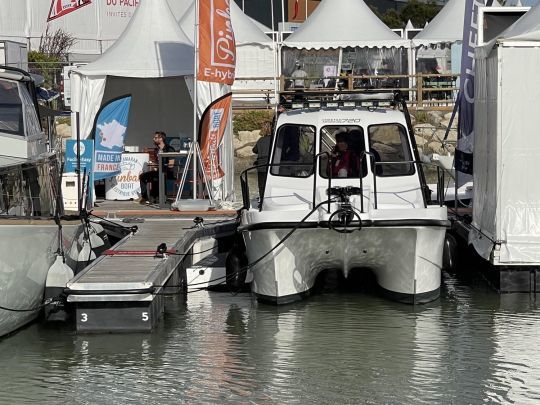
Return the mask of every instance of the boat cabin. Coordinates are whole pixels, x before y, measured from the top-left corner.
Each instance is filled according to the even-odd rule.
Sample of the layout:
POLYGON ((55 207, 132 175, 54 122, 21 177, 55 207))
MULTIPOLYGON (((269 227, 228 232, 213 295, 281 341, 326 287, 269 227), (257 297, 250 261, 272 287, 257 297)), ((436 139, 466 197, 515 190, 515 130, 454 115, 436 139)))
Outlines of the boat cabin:
POLYGON ((273 138, 270 160, 260 211, 274 210, 309 209, 327 198, 327 190, 331 187, 357 187, 363 190, 364 203, 376 208, 414 208, 426 206, 426 186, 422 169, 420 165, 407 111, 401 110, 393 101, 394 95, 385 94, 375 94, 361 101, 333 101, 316 108, 311 108, 309 102, 303 103, 279 116, 273 138))
POLYGON ((47 151, 46 137, 40 125, 34 82, 30 75, 22 70, 0 66, 0 151, 0 155, 6 155, 6 158, 0 156, 0 164, 13 164, 18 159, 22 161, 36 157, 47 151))

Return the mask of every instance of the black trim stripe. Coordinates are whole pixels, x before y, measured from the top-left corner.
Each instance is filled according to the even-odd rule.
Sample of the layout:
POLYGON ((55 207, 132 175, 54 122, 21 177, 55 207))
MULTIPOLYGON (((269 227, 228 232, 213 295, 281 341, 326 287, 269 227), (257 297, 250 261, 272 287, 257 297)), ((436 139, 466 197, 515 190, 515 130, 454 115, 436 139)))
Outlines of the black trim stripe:
MULTIPOLYGON (((440 297, 440 288, 436 288, 435 290, 416 294, 410 294, 391 291, 379 286, 379 288, 383 296, 392 301, 401 303, 414 305, 417 304, 425 304, 434 301, 440 297)), ((253 294, 257 299, 260 302, 273 305, 283 305, 301 301, 311 295, 313 289, 311 289, 306 291, 294 294, 278 297, 254 293, 253 294)))
MULTIPOLYGON (((421 226, 434 227, 441 227, 450 228, 450 221, 446 220, 422 219, 404 219, 402 220, 363 220, 361 224, 361 228, 368 227, 417 227, 421 226)), ((246 225, 240 225, 238 228, 239 231, 251 231, 269 229, 289 229, 294 227, 299 228, 322 228, 329 229, 329 225, 328 221, 322 221, 320 222, 304 222, 299 224, 298 222, 271 222, 257 223, 246 225)), ((348 228, 354 229, 359 227, 358 221, 353 221, 349 224, 348 228)))

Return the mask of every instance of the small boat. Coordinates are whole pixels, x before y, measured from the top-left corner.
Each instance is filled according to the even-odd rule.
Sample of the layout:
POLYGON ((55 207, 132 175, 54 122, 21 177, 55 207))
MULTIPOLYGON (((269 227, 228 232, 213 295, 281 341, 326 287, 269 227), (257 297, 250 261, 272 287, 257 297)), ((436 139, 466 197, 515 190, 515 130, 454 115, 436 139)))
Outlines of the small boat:
MULTIPOLYGON (((295 301, 310 293, 319 274, 325 269, 339 269, 346 279, 354 271, 371 271, 382 290, 395 300, 408 303, 425 303, 438 298, 440 293, 442 260, 446 229, 449 224, 441 192, 433 202, 418 153, 406 104, 400 93, 364 91, 360 93, 329 96, 326 92, 318 97, 315 93, 295 94, 289 110, 279 116, 272 142, 272 147, 263 196, 257 200, 250 199, 247 179, 250 168, 241 174, 243 205, 239 229, 243 237, 243 245, 234 249, 232 254, 238 256, 227 261, 238 265, 228 268, 229 279, 237 279, 241 272, 247 270, 247 281, 251 281, 251 290, 259 300, 279 304, 295 301)), ((442 170, 438 170, 437 180, 441 190, 445 180, 442 170)))
POLYGON ((0 336, 4 336, 36 318, 42 308, 46 280, 50 269, 57 260, 59 254, 72 245, 74 238, 81 230, 81 222, 78 217, 69 220, 62 216, 63 210, 60 193, 60 165, 55 153, 48 151, 47 139, 41 127, 34 83, 31 75, 22 70, 0 66, 0 336))

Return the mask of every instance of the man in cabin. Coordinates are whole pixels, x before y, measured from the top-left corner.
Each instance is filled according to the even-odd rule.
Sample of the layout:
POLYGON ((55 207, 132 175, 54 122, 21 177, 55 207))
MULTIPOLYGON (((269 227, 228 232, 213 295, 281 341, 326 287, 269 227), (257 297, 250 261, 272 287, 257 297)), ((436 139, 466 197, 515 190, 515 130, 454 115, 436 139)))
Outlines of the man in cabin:
MULTIPOLYGON (((150 192, 153 199, 158 198, 159 188, 158 154, 168 152, 175 152, 174 148, 167 144, 165 132, 159 131, 155 131, 153 138, 154 148, 149 165, 150 170, 142 173, 139 176, 141 192, 141 198, 137 201, 141 204, 149 204, 148 183, 151 183, 151 187, 150 192)), ((162 159, 162 173, 168 178, 173 178, 174 159, 162 159)))

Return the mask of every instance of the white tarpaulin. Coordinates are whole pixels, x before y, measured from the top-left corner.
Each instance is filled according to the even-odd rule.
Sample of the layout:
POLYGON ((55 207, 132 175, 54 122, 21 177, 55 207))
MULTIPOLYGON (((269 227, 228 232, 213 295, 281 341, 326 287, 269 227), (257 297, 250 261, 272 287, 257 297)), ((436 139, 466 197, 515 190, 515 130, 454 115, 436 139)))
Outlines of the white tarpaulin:
POLYGON ((476 75, 474 169, 475 198, 473 210, 473 227, 478 229, 470 234, 470 241, 484 258, 488 259, 493 252, 493 264, 540 265, 540 188, 536 186, 536 178, 540 168, 540 138, 538 134, 540 124, 537 103, 540 80, 537 73, 537 67, 540 63, 540 5, 537 5, 495 40, 476 49, 476 75), (493 249, 498 244, 501 249, 493 249))
POLYGON ((410 41, 403 39, 387 27, 370 9, 363 0, 323 0, 320 4, 299 29, 289 36, 284 42, 284 46, 293 48, 306 49, 326 49, 352 47, 377 47, 381 48, 400 47, 409 47, 410 41))
MULTIPOLYGON (((0 0, 0 27, 0 38, 16 40, 20 42, 28 43, 33 50, 37 49, 41 38, 48 29, 50 35, 60 28, 71 35, 76 41, 69 53, 96 54, 101 54, 112 45, 124 30, 140 4, 140 0, 94 0, 89 4, 52 21, 46 22, 51 5, 51 0, 0 0)), ((177 20, 185 12, 193 0, 168 0, 171 9, 177 20)))

